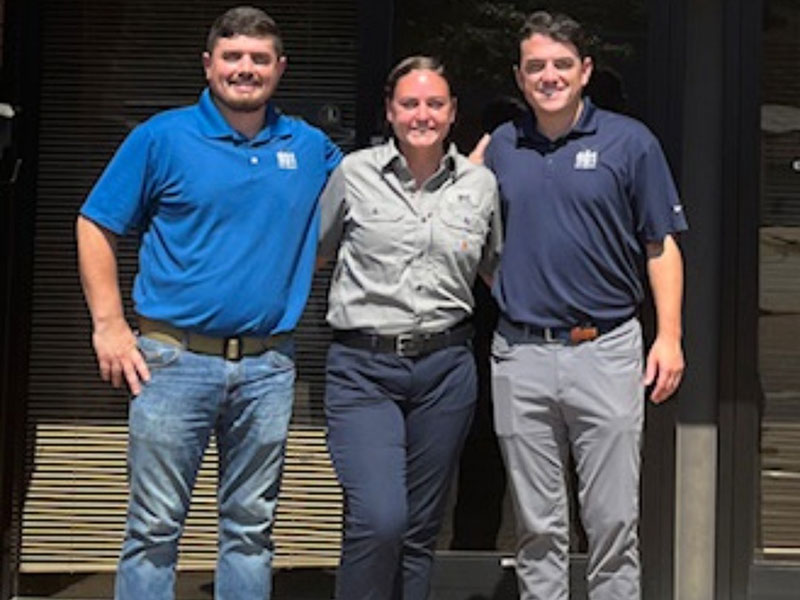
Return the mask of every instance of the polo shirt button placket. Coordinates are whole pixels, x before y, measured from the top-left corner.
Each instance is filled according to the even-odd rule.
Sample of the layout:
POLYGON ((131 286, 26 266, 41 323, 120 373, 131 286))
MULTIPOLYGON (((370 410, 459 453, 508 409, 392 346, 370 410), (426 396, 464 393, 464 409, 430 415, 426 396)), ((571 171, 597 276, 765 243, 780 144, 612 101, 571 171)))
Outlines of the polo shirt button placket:
POLYGON ((553 170, 553 154, 556 150, 556 146, 555 142, 549 142, 548 147, 548 154, 546 160, 546 164, 549 170, 553 170))

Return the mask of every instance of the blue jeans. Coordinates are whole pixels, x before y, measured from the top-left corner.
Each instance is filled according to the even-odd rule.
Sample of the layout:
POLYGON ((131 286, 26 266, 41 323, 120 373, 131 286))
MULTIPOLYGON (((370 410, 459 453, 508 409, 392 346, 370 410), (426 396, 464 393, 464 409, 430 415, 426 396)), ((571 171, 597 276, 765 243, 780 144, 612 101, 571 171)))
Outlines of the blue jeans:
POLYGON ((128 465, 130 496, 125 535, 115 585, 116 600, 164 600, 173 599, 178 543, 188 510, 196 477, 212 431, 216 434, 219 457, 219 537, 215 592, 216 600, 262 600, 270 598, 272 547, 270 535, 280 482, 295 379, 293 342, 289 340, 272 350, 234 362, 215 356, 201 355, 142 336, 138 345, 151 371, 151 379, 139 395, 131 400, 129 411, 128 465))
POLYGON ((452 346, 418 358, 405 358, 345 346, 333 342, 327 357, 325 406, 328 423, 328 441, 334 466, 345 493, 345 528, 335 596, 340 600, 423 600, 428 597, 436 538, 443 519, 449 487, 471 421, 476 400, 476 372, 473 354, 468 345, 452 346))

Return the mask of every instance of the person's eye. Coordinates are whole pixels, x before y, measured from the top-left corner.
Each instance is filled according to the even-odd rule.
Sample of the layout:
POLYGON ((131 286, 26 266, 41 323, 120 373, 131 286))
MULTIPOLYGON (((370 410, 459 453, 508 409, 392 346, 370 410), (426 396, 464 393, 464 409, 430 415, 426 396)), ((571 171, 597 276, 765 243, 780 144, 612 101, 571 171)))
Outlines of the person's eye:
POLYGON ((432 99, 427 102, 429 108, 433 110, 440 110, 445 107, 446 101, 442 99, 432 99))
POLYGON ((554 60, 554 65, 556 69, 561 70, 568 70, 573 68, 576 62, 571 58, 562 58, 554 60))
POLYGON ((272 62, 270 54, 262 53, 257 53, 252 55, 252 60, 254 64, 261 65, 268 65, 272 62))
POLYGON ((400 107, 406 110, 412 110, 418 106, 417 100, 413 99, 401 99, 398 103, 400 107))
POLYGON ((227 62, 234 62, 238 61, 241 57, 241 53, 237 52, 224 52, 222 55, 223 60, 227 62))
POLYGON ((545 66, 545 61, 534 60, 526 62, 524 70, 526 74, 532 74, 537 73, 543 70, 545 66))

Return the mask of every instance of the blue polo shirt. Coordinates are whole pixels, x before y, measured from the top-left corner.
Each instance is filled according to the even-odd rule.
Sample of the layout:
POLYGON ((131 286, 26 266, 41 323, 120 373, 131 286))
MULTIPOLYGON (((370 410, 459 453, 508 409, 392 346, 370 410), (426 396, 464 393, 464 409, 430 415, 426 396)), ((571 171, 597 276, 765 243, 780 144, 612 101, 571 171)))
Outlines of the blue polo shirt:
POLYGON ((230 127, 205 89, 197 105, 166 111, 137 126, 121 145, 82 206, 80 214, 119 235, 135 232, 141 236, 138 273, 132 290, 136 313, 208 335, 265 335, 293 329, 302 313, 310 288, 317 243, 319 214, 317 200, 329 174, 341 160, 341 152, 323 133, 301 121, 281 115, 270 105, 264 127, 252 140, 230 127))
POLYGON ((644 125, 630 118, 596 108, 587 97, 577 125, 565 136, 552 142, 537 131, 533 112, 497 128, 485 155, 486 164, 497 176, 505 222, 505 245, 493 292, 503 314, 512 321, 543 327, 565 327, 589 321, 615 321, 632 315, 643 298, 643 272, 646 256, 644 243, 662 241, 667 234, 684 230, 688 226, 670 172, 658 141, 644 125))

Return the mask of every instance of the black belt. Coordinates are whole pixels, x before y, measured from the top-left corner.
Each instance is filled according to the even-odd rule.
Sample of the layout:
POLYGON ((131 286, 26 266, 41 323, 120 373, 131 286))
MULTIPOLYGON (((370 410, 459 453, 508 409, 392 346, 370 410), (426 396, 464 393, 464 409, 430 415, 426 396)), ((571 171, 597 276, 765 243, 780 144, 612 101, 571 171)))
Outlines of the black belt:
POLYGON ((530 324, 513 322, 502 316, 498 328, 502 332, 504 328, 513 330, 518 333, 522 333, 525 337, 547 342, 557 342, 573 344, 578 344, 595 339, 621 325, 633 317, 627 316, 621 319, 592 321, 569 327, 542 327, 530 324))
POLYGON ((428 354, 446 347, 464 344, 474 336, 474 329, 471 323, 466 322, 446 330, 438 332, 413 332, 394 335, 384 335, 371 333, 360 330, 334 330, 333 335, 334 341, 350 347, 371 350, 376 352, 396 354, 401 357, 416 357, 428 354))

